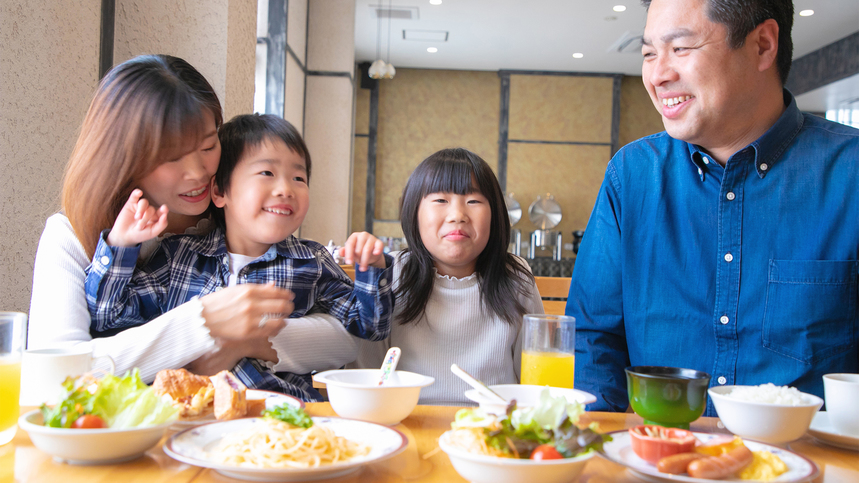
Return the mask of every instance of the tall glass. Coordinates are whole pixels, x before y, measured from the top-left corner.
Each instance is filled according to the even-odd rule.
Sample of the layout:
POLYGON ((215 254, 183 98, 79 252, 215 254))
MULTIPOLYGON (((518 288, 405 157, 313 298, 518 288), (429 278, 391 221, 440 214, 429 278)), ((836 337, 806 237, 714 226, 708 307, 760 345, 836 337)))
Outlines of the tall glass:
POLYGON ((21 370, 21 357, 25 346, 27 329, 27 314, 15 312, 0 312, 0 445, 10 442, 14 436, 17 429, 16 423, 20 412, 19 401, 21 370))
POLYGON ((574 382, 575 358, 575 318, 569 316, 534 314, 524 315, 521 337, 522 341, 521 380, 522 384, 569 388, 573 388, 574 382))

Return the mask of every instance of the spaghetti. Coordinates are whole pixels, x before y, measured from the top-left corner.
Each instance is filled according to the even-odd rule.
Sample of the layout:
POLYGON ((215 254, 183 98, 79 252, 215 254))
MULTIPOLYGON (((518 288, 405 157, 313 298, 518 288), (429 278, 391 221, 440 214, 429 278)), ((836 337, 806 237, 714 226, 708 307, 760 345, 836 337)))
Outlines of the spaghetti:
POLYGON ((371 451, 370 446, 335 435, 331 429, 316 424, 306 429, 276 420, 266 418, 256 422, 244 431, 224 436, 223 440, 209 453, 211 461, 233 466, 257 468, 311 468, 343 462, 366 455, 371 451))

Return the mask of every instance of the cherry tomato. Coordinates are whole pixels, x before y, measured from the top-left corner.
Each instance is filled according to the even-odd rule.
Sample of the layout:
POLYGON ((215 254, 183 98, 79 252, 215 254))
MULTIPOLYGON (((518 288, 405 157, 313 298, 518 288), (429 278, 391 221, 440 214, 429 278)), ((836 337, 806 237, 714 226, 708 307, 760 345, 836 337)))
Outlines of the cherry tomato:
POLYGON ((557 451, 553 445, 549 444, 544 444, 535 448, 530 455, 530 459, 535 460, 542 460, 563 459, 562 455, 557 451))
POLYGON ((79 417, 73 422, 71 427, 77 429, 85 429, 106 428, 107 426, 105 422, 101 417, 93 415, 84 415, 79 417))

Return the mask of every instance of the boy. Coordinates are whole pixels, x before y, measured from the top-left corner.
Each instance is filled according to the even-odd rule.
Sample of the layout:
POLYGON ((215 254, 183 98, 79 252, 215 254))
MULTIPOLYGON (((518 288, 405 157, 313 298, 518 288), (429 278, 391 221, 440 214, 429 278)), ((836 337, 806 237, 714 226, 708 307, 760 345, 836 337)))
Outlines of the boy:
MULTIPOLYGON (((140 325, 195 297, 206 295, 224 286, 248 283, 271 283, 294 292, 293 312, 271 317, 299 317, 312 312, 328 313, 340 319, 351 334, 365 339, 380 340, 388 337, 393 300, 389 256, 383 255, 381 243, 369 234, 353 234, 347 246, 358 243, 363 271, 357 270, 355 286, 320 243, 295 238, 293 234, 301 225, 308 209, 311 160, 305 144, 293 126, 283 119, 270 115, 241 115, 224 124, 219 133, 222 148, 220 164, 211 187, 214 218, 218 227, 206 236, 182 235, 165 238, 148 260, 135 270, 140 244, 164 229, 167 213, 163 207, 156 212, 135 189, 111 230, 102 234, 86 279, 87 301, 92 317, 91 331, 94 335, 140 325)), ((308 375, 277 373, 277 377, 257 359, 243 359, 233 370, 247 387, 271 389, 295 395, 305 400, 322 399, 313 388, 308 375)))

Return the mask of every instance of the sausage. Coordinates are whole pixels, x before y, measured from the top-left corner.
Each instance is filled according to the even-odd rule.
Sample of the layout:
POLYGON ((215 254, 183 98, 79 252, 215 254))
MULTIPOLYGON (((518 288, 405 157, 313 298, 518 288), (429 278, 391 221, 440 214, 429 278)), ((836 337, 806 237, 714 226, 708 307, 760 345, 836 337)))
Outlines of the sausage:
POLYGON ((689 465, 692 461, 699 459, 706 458, 707 456, 699 453, 690 452, 686 453, 681 453, 665 457, 660 459, 657 464, 657 469, 659 472, 673 474, 681 474, 686 473, 689 465))
POLYGON ((691 462, 688 466, 688 474, 693 477, 697 478, 716 479, 724 478, 735 474, 751 463, 753 459, 753 453, 744 445, 733 449, 727 453, 722 455, 708 457, 691 462))

